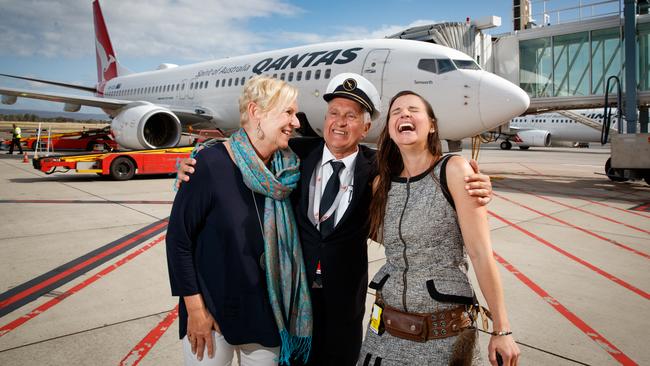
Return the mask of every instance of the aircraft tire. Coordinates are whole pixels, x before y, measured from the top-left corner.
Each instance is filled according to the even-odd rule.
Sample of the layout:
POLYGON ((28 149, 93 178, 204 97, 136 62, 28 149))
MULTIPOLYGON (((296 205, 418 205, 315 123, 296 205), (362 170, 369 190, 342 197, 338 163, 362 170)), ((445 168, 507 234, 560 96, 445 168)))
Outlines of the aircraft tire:
POLYGON ((531 147, 529 146, 519 146, 519 149, 522 150, 527 150, 531 147))
POLYGON ((607 176, 611 181, 616 182, 624 182, 628 180, 628 179, 622 176, 623 172, 622 170, 618 169, 611 168, 611 157, 606 161, 605 168, 605 172, 607 176))
POLYGON ((122 181, 131 179, 135 174, 135 165, 133 161, 129 158, 124 156, 120 156, 115 159, 111 164, 110 169, 110 173, 111 177, 115 180, 122 181))
POLYGON ((512 148, 512 144, 508 141, 504 141, 500 144, 500 148, 503 150, 510 150, 512 148))

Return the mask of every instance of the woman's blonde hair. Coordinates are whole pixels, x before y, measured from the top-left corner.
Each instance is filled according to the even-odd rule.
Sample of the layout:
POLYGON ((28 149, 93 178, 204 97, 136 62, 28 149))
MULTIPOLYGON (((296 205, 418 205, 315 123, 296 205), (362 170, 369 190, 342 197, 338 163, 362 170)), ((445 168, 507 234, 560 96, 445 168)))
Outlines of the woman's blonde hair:
POLYGON ((240 122, 242 126, 246 125, 249 121, 248 114, 248 104, 252 102, 256 103, 260 110, 265 114, 276 108, 287 106, 298 96, 298 90, 294 87, 282 80, 265 76, 254 76, 248 80, 244 86, 244 89, 239 99, 240 122))

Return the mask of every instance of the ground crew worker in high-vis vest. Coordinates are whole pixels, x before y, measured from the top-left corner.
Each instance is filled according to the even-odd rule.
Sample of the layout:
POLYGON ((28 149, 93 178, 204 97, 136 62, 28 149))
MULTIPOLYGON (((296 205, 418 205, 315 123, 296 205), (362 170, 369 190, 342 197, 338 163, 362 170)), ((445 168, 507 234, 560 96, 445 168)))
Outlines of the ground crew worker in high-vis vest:
POLYGON ((8 154, 13 154, 14 145, 17 145, 21 155, 23 154, 22 146, 21 145, 20 140, 22 136, 21 135, 21 129, 15 124, 13 124, 12 135, 12 140, 8 154))

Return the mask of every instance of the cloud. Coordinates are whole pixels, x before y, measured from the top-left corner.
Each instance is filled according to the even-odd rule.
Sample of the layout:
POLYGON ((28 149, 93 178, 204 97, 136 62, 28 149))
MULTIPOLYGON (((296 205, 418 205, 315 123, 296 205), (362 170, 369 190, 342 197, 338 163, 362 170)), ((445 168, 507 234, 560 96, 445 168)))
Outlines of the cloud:
MULTIPOLYGON (((284 17, 290 20, 306 12, 284 0, 154 0, 139 1, 101 0, 102 10, 118 58, 154 58, 162 60, 179 60, 184 63, 188 63, 273 49, 322 42, 361 39, 383 38, 413 26, 434 23, 428 20, 418 20, 405 25, 382 25, 375 29, 359 26, 332 26, 326 34, 303 32, 289 32, 284 29, 270 29, 265 32, 251 33, 249 24, 257 17, 284 17)), ((90 0, 0 0, 0 57, 40 57, 46 60, 57 58, 71 59, 94 56, 94 38, 92 8, 90 0)))
MULTIPOLYGON (((216 57, 250 52, 262 46, 265 39, 246 30, 246 21, 256 17, 283 16, 290 17, 300 15, 301 9, 280 0, 155 0, 132 2, 113 0, 101 1, 103 14, 118 55, 125 57, 139 57, 169 55, 189 60, 205 59, 207 54, 216 57)), ((19 56, 23 57, 40 56, 48 58, 61 57, 70 58, 88 56, 89 50, 94 48, 94 38, 91 1, 86 0, 0 0, 0 52, 0 56, 19 56)))

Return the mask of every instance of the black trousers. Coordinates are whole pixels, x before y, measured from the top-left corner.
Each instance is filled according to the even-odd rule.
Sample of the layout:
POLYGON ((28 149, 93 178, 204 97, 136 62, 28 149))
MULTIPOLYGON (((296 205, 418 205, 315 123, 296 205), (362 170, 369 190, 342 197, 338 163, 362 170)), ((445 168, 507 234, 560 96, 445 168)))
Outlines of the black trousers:
POLYGON ((23 152, 22 147, 20 143, 20 138, 13 138, 10 146, 9 153, 11 154, 13 153, 14 145, 17 145, 21 155, 23 152))
POLYGON ((337 313, 336 309, 328 309, 325 305, 325 299, 322 289, 311 289, 311 295, 314 321, 313 331, 312 346, 309 359, 306 366, 352 366, 356 365, 359 355, 362 342, 362 328, 363 317, 349 321, 343 321, 346 315, 337 313))

